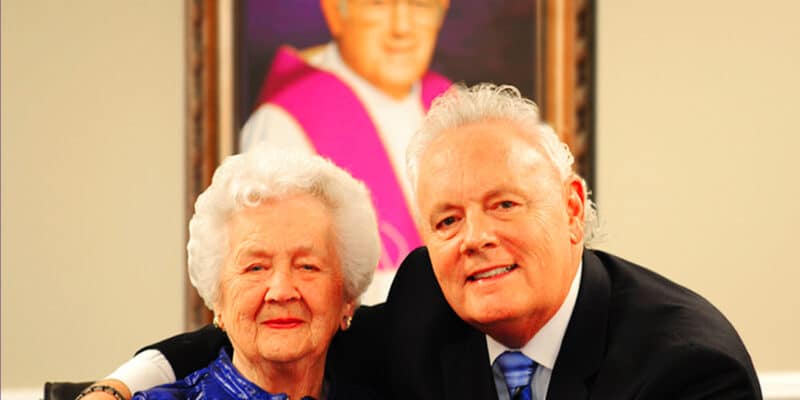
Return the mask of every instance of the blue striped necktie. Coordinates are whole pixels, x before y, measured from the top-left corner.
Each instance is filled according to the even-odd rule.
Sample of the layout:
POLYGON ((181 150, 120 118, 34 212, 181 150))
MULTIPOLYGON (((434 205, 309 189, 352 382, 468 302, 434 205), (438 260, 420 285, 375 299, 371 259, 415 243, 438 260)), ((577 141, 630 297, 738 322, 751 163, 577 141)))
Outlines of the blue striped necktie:
POLYGON ((499 367, 503 374, 512 400, 532 400, 531 383, 532 375, 536 368, 537 364, 519 351, 505 351, 494 361, 499 367))

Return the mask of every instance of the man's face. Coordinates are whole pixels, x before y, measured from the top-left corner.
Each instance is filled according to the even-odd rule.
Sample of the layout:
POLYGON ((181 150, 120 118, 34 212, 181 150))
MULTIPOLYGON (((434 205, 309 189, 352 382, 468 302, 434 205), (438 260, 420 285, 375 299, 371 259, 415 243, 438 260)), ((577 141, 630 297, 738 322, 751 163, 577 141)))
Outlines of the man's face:
POLYGON ((429 66, 446 7, 446 0, 347 0, 343 10, 340 6, 341 0, 323 0, 323 7, 331 32, 337 43, 344 61, 358 74, 373 85, 395 98, 402 98, 406 96, 412 84, 421 78, 429 66))
POLYGON ((422 154, 417 192, 423 234, 437 279, 448 302, 462 319, 507 345, 523 345, 556 313, 567 294, 581 256, 583 205, 583 190, 577 177, 571 177, 563 181, 544 149, 535 139, 511 123, 500 121, 489 121, 464 126, 442 134, 422 154), (522 330, 525 337, 514 337, 522 330))

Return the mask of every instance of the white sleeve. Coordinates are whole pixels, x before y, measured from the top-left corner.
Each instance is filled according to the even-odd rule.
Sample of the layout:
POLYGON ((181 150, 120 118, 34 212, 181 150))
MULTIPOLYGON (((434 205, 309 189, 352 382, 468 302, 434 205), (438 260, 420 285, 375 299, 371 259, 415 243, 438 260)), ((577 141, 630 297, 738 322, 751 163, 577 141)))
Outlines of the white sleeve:
POLYGON ((267 103, 258 108, 248 119, 241 131, 240 142, 240 151, 244 152, 259 142, 267 142, 270 147, 277 148, 291 149, 311 153, 315 152, 313 147, 302 128, 293 116, 277 105, 267 103))
POLYGON ((106 379, 116 379, 126 384, 131 393, 146 390, 156 386, 173 382, 176 380, 174 372, 168 361, 160 351, 152 349, 141 352, 126 362, 109 375, 106 379))

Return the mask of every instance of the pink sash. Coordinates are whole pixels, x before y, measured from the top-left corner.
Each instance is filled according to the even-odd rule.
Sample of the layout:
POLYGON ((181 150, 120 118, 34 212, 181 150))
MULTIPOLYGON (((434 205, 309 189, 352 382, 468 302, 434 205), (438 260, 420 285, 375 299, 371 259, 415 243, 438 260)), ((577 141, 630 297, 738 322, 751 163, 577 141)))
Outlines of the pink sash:
MULTIPOLYGON (((379 269, 396 269, 405 256, 413 249, 421 245, 421 241, 394 169, 374 124, 355 94, 333 74, 315 68, 307 64, 290 47, 281 47, 277 52, 267 79, 259 97, 259 105, 268 102, 279 106, 292 115, 301 126, 318 153, 346 170, 369 187, 377 210, 383 249, 379 269)), ((433 99, 449 87, 450 82, 440 75, 428 72, 422 82, 422 101, 426 111, 433 99)))

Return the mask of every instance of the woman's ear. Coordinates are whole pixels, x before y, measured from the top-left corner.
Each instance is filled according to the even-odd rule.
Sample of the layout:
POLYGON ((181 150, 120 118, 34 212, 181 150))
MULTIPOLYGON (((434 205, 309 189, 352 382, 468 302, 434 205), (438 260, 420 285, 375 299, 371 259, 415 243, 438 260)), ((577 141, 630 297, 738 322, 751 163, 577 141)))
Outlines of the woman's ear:
MULTIPOLYGON (((218 328, 224 331, 225 330, 224 325, 223 319, 221 314, 215 311, 214 312, 213 321, 213 325, 217 328, 218 328)), ((215 309, 216 311, 216 306, 215 309)))
POLYGON ((340 329, 344 331, 345 330, 349 329, 352 322, 352 320, 355 310, 355 301, 350 301, 344 304, 342 315, 342 318, 340 322, 340 329))

